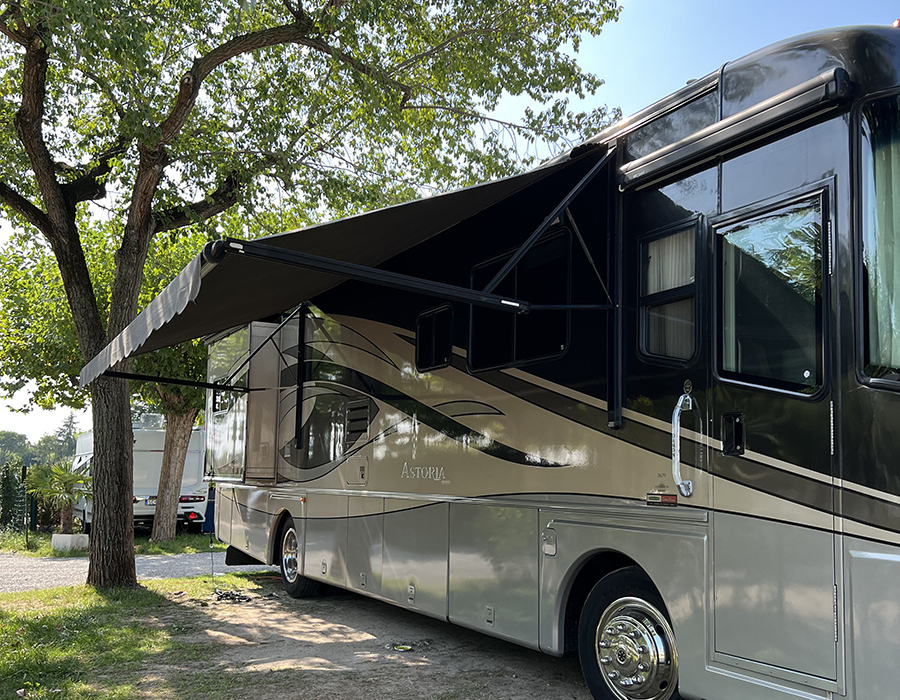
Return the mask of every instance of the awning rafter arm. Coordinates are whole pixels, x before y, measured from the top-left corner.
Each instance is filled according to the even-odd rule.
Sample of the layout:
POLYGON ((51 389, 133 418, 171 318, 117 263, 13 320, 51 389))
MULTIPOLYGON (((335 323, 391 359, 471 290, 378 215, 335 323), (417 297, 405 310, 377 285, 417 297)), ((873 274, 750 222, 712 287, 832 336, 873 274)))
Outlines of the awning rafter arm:
POLYGON ((528 302, 490 293, 428 280, 347 262, 263 244, 257 242, 228 238, 208 245, 203 256, 210 262, 220 261, 227 254, 238 254, 257 259, 272 261, 336 275, 345 278, 432 296, 447 300, 516 313, 526 313, 532 308, 528 302))
POLYGON ((573 310, 577 311, 592 310, 611 310, 615 308, 614 304, 549 304, 547 305, 531 305, 531 311, 573 310))
MULTIPOLYGON (((268 342, 272 341, 276 334, 286 325, 299 313, 308 309, 308 302, 303 302, 282 321, 266 338, 255 350, 251 352, 248 356, 226 379, 226 383, 231 383, 244 367, 248 365, 253 358, 257 354, 265 347, 268 342)), ((274 346, 277 348, 277 344, 274 346)))
POLYGON ((593 270, 604 292, 609 303, 610 308, 614 305, 606 285, 600 273, 576 222, 568 206, 565 212, 572 229, 584 253, 589 264, 593 270))
POLYGON ((247 393, 253 390, 246 387, 242 387, 225 384, 211 383, 141 374, 106 370, 102 376, 161 384, 192 387, 196 388, 247 393))
POLYGON ((484 293, 491 293, 531 249, 540 238, 552 225, 569 206, 572 202, 591 182, 594 178, 613 158, 615 151, 615 147, 611 146, 606 153, 556 206, 552 211, 504 265, 484 288, 484 293))

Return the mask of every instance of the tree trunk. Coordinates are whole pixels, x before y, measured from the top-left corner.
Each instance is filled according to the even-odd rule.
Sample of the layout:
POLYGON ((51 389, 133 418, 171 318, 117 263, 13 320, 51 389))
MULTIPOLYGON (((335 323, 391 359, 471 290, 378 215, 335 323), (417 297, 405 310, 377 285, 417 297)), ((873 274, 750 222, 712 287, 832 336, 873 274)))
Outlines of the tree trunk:
POLYGON ((194 421, 198 413, 197 408, 185 414, 166 414, 166 434, 163 455, 151 541, 170 541, 176 538, 178 507, 185 461, 194 421))
POLYGON ((62 507, 60 514, 60 533, 66 535, 73 534, 74 512, 74 506, 70 504, 62 507))
POLYGON ((105 588, 137 585, 134 555, 133 512, 133 477, 132 473, 133 441, 130 412, 128 382, 123 380, 100 377, 91 384, 94 441, 93 506, 90 546, 90 560, 87 579, 87 584, 105 588))

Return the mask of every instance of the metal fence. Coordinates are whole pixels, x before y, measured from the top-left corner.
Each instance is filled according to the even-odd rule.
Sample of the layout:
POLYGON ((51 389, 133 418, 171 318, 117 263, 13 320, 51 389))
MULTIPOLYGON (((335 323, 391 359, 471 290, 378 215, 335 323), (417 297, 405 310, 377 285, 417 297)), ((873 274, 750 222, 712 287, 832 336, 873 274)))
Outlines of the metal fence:
POLYGON ((28 499, 24 482, 21 476, 21 464, 16 460, 0 464, 0 528, 21 532, 27 529, 29 512, 28 499))

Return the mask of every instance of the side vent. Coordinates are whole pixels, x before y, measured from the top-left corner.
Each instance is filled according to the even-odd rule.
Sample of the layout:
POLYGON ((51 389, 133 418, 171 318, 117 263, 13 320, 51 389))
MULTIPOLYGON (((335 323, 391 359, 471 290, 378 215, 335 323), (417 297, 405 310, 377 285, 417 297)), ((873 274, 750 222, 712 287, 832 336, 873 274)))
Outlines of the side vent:
POLYGON ((346 408, 345 443, 345 449, 349 450, 360 441, 364 443, 368 438, 369 425, 370 421, 370 403, 368 399, 356 401, 348 402, 346 408))

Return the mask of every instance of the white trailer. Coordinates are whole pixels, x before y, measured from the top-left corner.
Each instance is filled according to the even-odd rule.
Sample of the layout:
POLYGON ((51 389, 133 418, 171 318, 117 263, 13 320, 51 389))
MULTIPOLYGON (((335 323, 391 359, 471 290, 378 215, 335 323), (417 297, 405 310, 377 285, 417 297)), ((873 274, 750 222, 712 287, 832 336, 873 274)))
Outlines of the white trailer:
MULTIPOLYGON (((165 440, 165 428, 134 428, 133 507, 135 528, 151 528, 155 514, 157 494, 165 440)), ((192 433, 185 459, 185 465, 181 483, 178 521, 180 526, 200 525, 205 521, 208 495, 208 484, 203 478, 205 455, 205 428, 195 428, 192 433)), ((90 468, 93 455, 93 432, 87 432, 77 437, 74 464, 75 468, 90 468)), ((83 499, 76 505, 75 516, 81 519, 85 527, 89 530, 92 512, 91 502, 83 499)))

